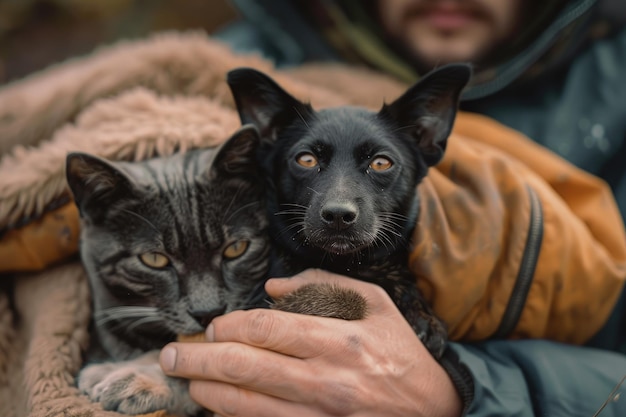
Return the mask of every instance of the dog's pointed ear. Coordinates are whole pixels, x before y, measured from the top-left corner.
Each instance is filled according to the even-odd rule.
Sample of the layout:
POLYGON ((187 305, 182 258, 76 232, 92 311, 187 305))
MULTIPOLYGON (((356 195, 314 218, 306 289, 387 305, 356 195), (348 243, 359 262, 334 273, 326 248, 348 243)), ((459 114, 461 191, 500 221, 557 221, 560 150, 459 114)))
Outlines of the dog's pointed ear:
POLYGON ((399 129, 410 131, 411 135, 417 140, 417 144, 427 165, 431 167, 440 161, 445 151, 448 137, 452 129, 458 106, 461 92, 468 82, 472 74, 471 66, 466 64, 451 64, 438 68, 428 74, 392 103, 383 107, 379 114, 383 117, 392 119, 399 129))
POLYGON ((301 102, 289 94, 267 75, 257 70, 250 68, 238 68, 227 72, 227 82, 233 94, 242 125, 253 124, 257 127, 262 138, 275 139, 277 133, 296 118, 307 118, 313 109, 307 104, 301 102))
POLYGON ((260 142, 260 137, 257 128, 251 124, 243 126, 230 137, 218 150, 212 165, 211 174, 217 176, 222 175, 228 177, 236 175, 241 175, 245 176, 252 175, 258 175, 257 152, 260 142))
POLYGON ((66 178, 73 195, 81 216, 95 219, 103 215, 113 202, 125 198, 132 198, 134 191, 133 181, 122 171, 113 164, 101 158, 85 153, 69 153, 66 158, 66 178))

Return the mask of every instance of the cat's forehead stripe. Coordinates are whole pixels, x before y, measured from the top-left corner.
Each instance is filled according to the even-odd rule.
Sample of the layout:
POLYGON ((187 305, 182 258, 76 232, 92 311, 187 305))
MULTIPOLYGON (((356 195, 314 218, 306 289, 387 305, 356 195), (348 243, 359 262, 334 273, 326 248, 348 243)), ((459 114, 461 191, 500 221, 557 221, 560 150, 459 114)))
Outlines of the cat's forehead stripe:
POLYGON ((178 251, 188 252, 193 242, 202 242, 199 207, 197 197, 196 182, 199 165, 194 153, 183 155, 175 155, 171 157, 146 161, 142 166, 145 173, 149 175, 151 187, 155 187, 158 192, 157 208, 163 215, 162 231, 166 236, 167 246, 178 251))

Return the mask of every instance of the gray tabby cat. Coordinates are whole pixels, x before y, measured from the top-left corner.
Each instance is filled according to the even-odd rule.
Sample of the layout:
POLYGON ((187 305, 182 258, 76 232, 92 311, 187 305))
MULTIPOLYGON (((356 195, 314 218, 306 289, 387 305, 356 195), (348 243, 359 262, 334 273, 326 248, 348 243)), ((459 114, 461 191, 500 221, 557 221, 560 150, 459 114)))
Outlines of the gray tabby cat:
POLYGON ((94 324, 92 333, 94 337, 87 360, 90 364, 81 371, 78 382, 80 389, 105 409, 130 414, 141 414, 163 409, 178 415, 194 415, 202 410, 189 397, 186 382, 164 376, 158 364, 158 349, 180 335, 202 332, 214 317, 236 309, 254 306, 253 294, 259 294, 267 274, 269 248, 264 200, 264 183, 257 170, 256 153, 259 142, 258 132, 251 126, 244 126, 217 150, 207 149, 134 163, 111 162, 83 153, 68 154, 66 167, 67 179, 81 215, 81 256, 89 278, 93 301, 94 324))

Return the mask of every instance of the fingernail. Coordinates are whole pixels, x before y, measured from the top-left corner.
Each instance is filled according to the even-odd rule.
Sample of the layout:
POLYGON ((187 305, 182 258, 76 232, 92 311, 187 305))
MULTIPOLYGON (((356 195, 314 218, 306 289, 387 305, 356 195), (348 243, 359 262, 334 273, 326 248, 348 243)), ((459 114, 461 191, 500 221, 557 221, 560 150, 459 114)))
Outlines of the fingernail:
POLYGON ((161 350, 160 359, 162 369, 166 372, 170 372, 174 371, 177 357, 177 351, 175 347, 167 346, 161 350))
POLYGON ((215 338, 214 329, 214 325, 211 323, 210 323, 207 328, 205 332, 205 338, 207 342, 213 342, 215 338))

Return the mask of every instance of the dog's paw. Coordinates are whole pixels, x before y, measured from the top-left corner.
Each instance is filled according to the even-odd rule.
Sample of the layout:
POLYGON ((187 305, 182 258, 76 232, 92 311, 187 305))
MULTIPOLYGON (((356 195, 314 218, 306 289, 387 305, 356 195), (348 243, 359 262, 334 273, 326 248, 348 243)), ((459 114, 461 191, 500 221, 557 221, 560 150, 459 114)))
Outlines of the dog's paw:
POLYGON ((448 341, 448 332, 445 323, 440 319, 436 315, 430 306, 414 284, 410 283, 406 284, 397 284, 395 288, 394 301, 423 344, 435 359, 439 360, 442 356, 446 348, 448 341))
POLYGON ((145 363, 145 360, 132 360, 120 362, 111 362, 89 365, 82 370, 79 376, 78 385, 79 389, 93 401, 101 403, 104 410, 117 412, 125 414, 143 414, 163 410, 173 414, 184 416, 195 415, 200 411, 200 407, 189 397, 187 384, 184 380, 167 377, 161 370, 156 357, 153 363, 145 363))
POLYGON ((428 317, 428 325, 419 336, 424 345, 431 354, 438 360, 442 357, 448 342, 447 331, 446 327, 435 315, 428 317))

